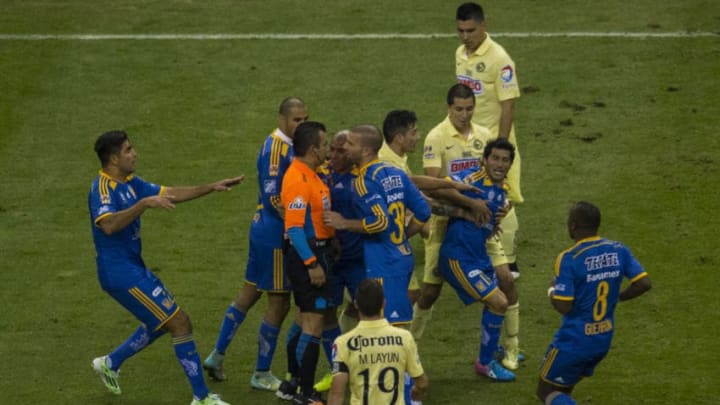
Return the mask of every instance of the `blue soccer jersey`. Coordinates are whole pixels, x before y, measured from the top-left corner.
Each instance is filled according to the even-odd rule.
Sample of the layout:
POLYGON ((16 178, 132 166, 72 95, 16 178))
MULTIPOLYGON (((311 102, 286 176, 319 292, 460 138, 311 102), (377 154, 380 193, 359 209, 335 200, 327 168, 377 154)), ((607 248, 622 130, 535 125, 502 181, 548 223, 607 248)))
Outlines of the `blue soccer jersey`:
POLYGON ((441 256, 473 261, 477 264, 475 268, 492 269, 492 264, 487 253, 486 242, 496 224, 495 215, 506 203, 506 184, 496 184, 491 181, 483 168, 470 168, 450 177, 451 180, 475 186, 481 190, 481 194, 467 191, 462 193, 468 197, 476 199, 483 199, 491 212, 490 220, 479 228, 475 223, 459 218, 451 218, 448 223, 447 231, 441 249, 441 256))
POLYGON ((142 198, 161 194, 164 190, 162 186, 147 182, 136 176, 130 176, 123 182, 116 181, 101 170, 99 175, 93 182, 89 193, 88 200, 93 237, 96 251, 96 258, 99 280, 104 289, 122 288, 130 285, 139 279, 145 272, 145 266, 141 256, 140 216, 129 225, 123 229, 111 235, 105 235, 98 225, 101 220, 117 212, 130 208, 142 198))
POLYGON ((407 291, 414 266, 412 250, 405 231, 406 219, 406 209, 414 213, 412 220, 422 224, 428 220, 431 213, 429 204, 404 172, 394 166, 375 160, 362 167, 354 184, 355 206, 366 234, 363 238, 363 251, 366 277, 378 279, 382 282, 386 300, 384 315, 392 324, 403 324, 412 321, 413 313, 412 304, 408 298, 407 291))
POLYGON ((483 168, 471 168, 451 176, 451 180, 475 186, 481 190, 480 194, 473 192, 463 192, 466 196, 476 199, 483 199, 492 213, 489 222, 479 227, 474 223, 460 218, 451 218, 448 223, 446 234, 440 249, 440 256, 438 267, 441 274, 455 290, 461 300, 466 304, 484 300, 498 289, 497 281, 492 264, 487 252, 486 243, 492 232, 495 222, 495 215, 506 203, 506 189, 504 184, 494 184, 483 168))
POLYGON ((259 151, 256 164, 259 190, 257 208, 250 227, 249 235, 250 247, 245 279, 256 286, 259 290, 268 291, 289 291, 289 286, 285 270, 283 249, 284 222, 280 215, 278 210, 281 206, 280 195, 283 177, 293 158, 292 140, 277 129, 268 136, 259 151))
MULTIPOLYGON (((321 166, 318 170, 321 179, 326 183, 330 190, 333 210, 341 214, 344 218, 351 219, 358 219, 358 214, 355 208, 354 203, 353 185, 358 173, 356 169, 345 173, 337 173, 329 166, 321 166)), ((341 230, 336 230, 335 237, 338 241, 340 246, 340 255, 339 260, 344 261, 349 261, 362 260, 363 256, 363 248, 360 234, 353 232, 341 230)))
POLYGON ((354 184, 355 206, 360 215, 366 234, 363 245, 366 270, 368 278, 376 278, 388 275, 409 275, 414 270, 414 264, 411 246, 405 233, 406 209, 414 213, 412 220, 423 223, 429 219, 431 213, 429 205, 420 192, 402 170, 388 164, 375 160, 362 167, 354 184))
POLYGON ((554 299, 573 302, 572 310, 563 316, 562 324, 555 335, 553 343, 558 348, 575 352, 595 353, 608 351, 615 326, 614 311, 618 302, 623 278, 627 278, 633 282, 648 275, 626 246, 619 242, 609 240, 599 237, 591 237, 579 241, 572 247, 561 253, 556 259, 554 271, 556 277, 554 299))

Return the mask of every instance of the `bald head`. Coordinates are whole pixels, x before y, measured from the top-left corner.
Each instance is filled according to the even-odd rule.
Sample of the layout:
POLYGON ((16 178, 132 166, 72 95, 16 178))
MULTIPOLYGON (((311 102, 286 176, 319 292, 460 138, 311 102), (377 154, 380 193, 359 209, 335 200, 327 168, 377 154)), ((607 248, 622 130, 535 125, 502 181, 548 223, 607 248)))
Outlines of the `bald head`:
POLYGON ((382 146, 383 142, 383 138, 380 132, 377 127, 367 124, 356 126, 350 129, 350 133, 354 133, 359 135, 358 139, 359 139, 361 146, 368 148, 376 154, 382 146))
POLYGON ((298 97, 286 97, 281 103, 279 107, 279 114, 287 116, 293 108, 305 108, 305 102, 298 97))

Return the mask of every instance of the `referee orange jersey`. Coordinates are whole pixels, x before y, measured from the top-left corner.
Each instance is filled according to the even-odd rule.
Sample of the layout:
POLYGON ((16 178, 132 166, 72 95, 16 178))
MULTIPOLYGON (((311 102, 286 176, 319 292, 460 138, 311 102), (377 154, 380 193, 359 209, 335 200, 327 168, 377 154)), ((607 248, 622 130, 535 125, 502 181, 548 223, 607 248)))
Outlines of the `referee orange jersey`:
POLYGON ((297 227, 303 229, 308 239, 314 238, 320 240, 333 238, 335 230, 325 225, 323 221, 323 211, 332 209, 329 188, 322 181, 315 171, 295 157, 287 170, 282 181, 281 197, 282 204, 285 209, 285 231, 297 227))

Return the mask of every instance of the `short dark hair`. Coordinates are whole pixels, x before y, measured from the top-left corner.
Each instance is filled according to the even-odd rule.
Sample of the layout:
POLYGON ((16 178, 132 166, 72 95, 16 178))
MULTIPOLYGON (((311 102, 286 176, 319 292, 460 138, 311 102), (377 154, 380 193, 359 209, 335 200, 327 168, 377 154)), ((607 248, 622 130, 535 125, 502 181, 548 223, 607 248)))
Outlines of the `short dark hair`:
POLYGON ((496 138, 487 143, 483 151, 483 156, 486 160, 489 157, 493 149, 497 149, 506 150, 510 152, 510 158, 511 162, 514 161, 515 153, 515 146, 506 138, 496 138))
POLYGON ((300 124, 296 129, 294 134, 293 143, 294 155, 301 157, 305 157, 311 146, 319 146, 320 142, 320 132, 326 132, 326 128, 323 123, 312 121, 307 121, 300 124))
POLYGON ((590 202, 581 201, 574 203, 570 211, 570 215, 571 219, 575 224, 578 229, 589 231, 593 233, 597 233, 601 222, 601 214, 599 208, 590 202))
POLYGON ((121 130, 111 130, 100 135, 95 142, 94 149, 101 163, 102 167, 105 167, 109 162, 112 155, 118 154, 121 151, 123 143, 129 139, 127 133, 121 130))
POLYGON ((376 279, 365 279, 360 284, 355 295, 355 304, 359 312, 365 316, 371 317, 380 315, 384 302, 384 294, 382 285, 380 281, 376 279))
POLYGON ((454 85, 448 90, 446 102, 448 106, 453 105, 455 98, 465 99, 472 98, 473 100, 473 104, 475 104, 475 95, 472 89, 468 86, 460 83, 454 85))
POLYGON ((376 153, 379 151, 382 146, 383 142, 383 138, 380 134, 379 130, 373 125, 367 124, 362 125, 358 125, 350 129, 350 131, 361 135, 361 145, 364 147, 368 147, 376 153))
POLYGON ((385 141, 389 144, 393 141, 397 134, 407 131, 411 126, 417 122, 417 116, 413 111, 405 110, 393 110, 388 113, 385 118, 383 124, 383 133, 385 141))
POLYGON ((279 107, 279 114, 287 116, 292 108, 301 107, 305 107, 305 102, 301 98, 292 96, 284 99, 281 103, 279 107))
POLYGON ((479 4, 472 2, 462 3, 457 9, 456 14, 456 20, 464 21, 471 20, 475 20, 479 22, 484 22, 484 13, 482 8, 479 4))

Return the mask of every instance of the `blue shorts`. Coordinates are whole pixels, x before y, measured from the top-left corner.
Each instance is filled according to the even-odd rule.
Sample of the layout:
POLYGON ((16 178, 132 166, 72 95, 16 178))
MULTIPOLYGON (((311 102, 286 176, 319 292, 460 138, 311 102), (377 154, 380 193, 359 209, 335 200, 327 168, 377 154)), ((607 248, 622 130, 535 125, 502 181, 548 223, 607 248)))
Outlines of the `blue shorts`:
POLYGON ((165 287, 160 279, 155 276, 150 270, 145 269, 143 276, 133 283, 125 288, 117 289, 106 289, 105 291, 130 312, 145 325, 147 329, 154 332, 162 328, 166 322, 170 320, 180 309, 174 300, 173 296, 165 287))
POLYGON ((584 377, 588 377, 592 376, 595 368, 602 359, 607 355, 607 351, 598 352, 594 353, 590 352, 578 352, 559 349, 555 344, 551 344, 548 348, 540 368, 540 378, 544 381, 552 385, 560 387, 571 387, 575 385, 584 377))
POLYGON ((451 258, 441 255, 438 266, 441 275, 455 290, 458 296, 463 303, 467 305, 484 300, 489 296, 498 290, 497 278, 493 268, 485 269, 480 269, 470 261, 465 261, 451 258))
POLYGON ((276 238, 260 238, 255 236, 251 230, 250 236, 249 249, 249 253, 245 277, 247 282, 253 284, 259 291, 290 293, 290 288, 289 281, 286 272, 286 260, 283 251, 283 232, 279 231, 276 238))
POLYGON ((365 279, 366 275, 364 265, 362 258, 354 260, 350 259, 350 260, 341 258, 334 266, 333 269, 335 283, 334 287, 334 299, 338 306, 342 304, 344 297, 344 290, 347 289, 347 290, 352 300, 353 299, 361 281, 365 279))
POLYGON ((411 273, 404 275, 394 275, 377 278, 382 284, 386 302, 384 309, 384 317, 392 324, 407 324, 413 321, 413 307, 407 292, 410 280, 411 273))

